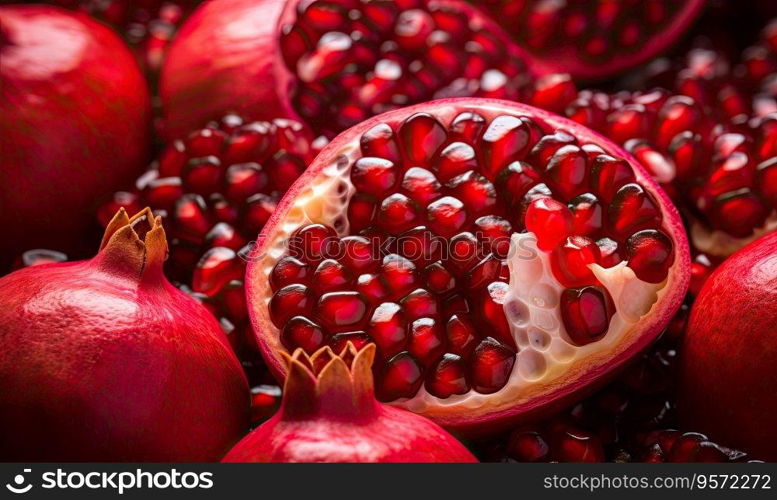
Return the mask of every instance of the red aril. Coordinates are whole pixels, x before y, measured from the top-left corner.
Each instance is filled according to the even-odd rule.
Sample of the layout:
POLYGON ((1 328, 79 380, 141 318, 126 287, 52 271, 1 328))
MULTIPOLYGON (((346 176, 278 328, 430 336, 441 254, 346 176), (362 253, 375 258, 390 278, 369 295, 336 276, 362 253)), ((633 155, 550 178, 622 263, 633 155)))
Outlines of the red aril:
POLYGON ((316 351, 310 356, 301 348, 284 357, 288 367, 280 409, 276 414, 245 437, 223 458, 223 462, 381 462, 476 462, 475 457, 457 440, 431 421, 407 411, 382 404, 375 400, 371 367, 375 353, 375 346, 371 344, 359 350, 349 342, 338 357, 328 346, 316 351))
MULTIPOLYGON (((508 422, 528 418, 579 396, 645 347, 668 323, 687 289, 689 261, 682 223, 666 197, 635 160, 613 144, 573 122, 527 106, 497 100, 455 99, 432 102, 381 115, 344 132, 325 148, 279 204, 254 249, 246 278, 250 313, 259 344, 271 370, 283 377, 281 326, 294 313, 323 326, 325 342, 337 342, 334 336, 355 331, 377 343, 376 382, 378 397, 427 416, 447 426, 474 432, 493 432, 508 422), (466 143, 474 154, 468 171, 440 183, 439 198, 454 208, 429 211, 412 209, 413 217, 383 218, 380 209, 351 226, 350 202, 359 198, 367 181, 355 167, 366 155, 389 154, 398 179, 414 167, 431 172, 454 142, 466 143), (333 291, 318 289, 309 301, 318 305, 311 312, 292 301, 283 307, 289 286, 307 290, 320 285, 304 274, 283 287, 268 278, 288 268, 289 243, 316 230, 328 244, 329 257, 357 276, 356 283, 333 291), (570 204, 579 190, 597 195, 608 222, 576 234, 570 204), (584 174, 575 190, 554 188, 552 164, 574 150, 590 152, 579 159, 584 174), (330 294, 350 294, 367 308, 341 325, 332 321, 338 317, 324 305, 330 294), (339 243, 357 237, 372 241, 373 254, 356 268, 339 243), (614 162, 624 171, 617 176, 591 178, 596 164, 614 162), (527 183, 498 180, 519 174, 515 162, 534 172, 527 183), (595 242, 605 239, 618 258, 599 262, 601 251, 595 242), (508 248, 494 253, 492 235, 508 248), (626 188, 629 198, 609 197, 602 192, 620 193, 626 188), (567 240, 574 242, 571 251, 564 250, 567 240), (560 139, 567 146, 552 150, 560 139), (355 171, 362 190, 352 180, 355 171)), ((372 191, 376 204, 382 207, 415 194, 395 182, 390 189, 372 191)), ((292 256, 310 267, 326 256, 304 252, 292 256)), ((383 186, 381 175, 371 179, 383 186)))
POLYGON ((161 220, 146 209, 130 219, 122 209, 108 225, 99 253, 92 260, 34 265, 0 278, 1 328, 0 351, 0 457, 4 460, 27 461, 217 461, 249 426, 248 387, 245 376, 220 327, 206 308, 170 284, 161 269, 168 250, 161 220))
POLYGON ((777 407, 774 396, 776 379, 773 368, 777 362, 777 346, 774 336, 777 319, 777 233, 772 233, 743 248, 721 264, 706 281, 694 303, 682 349, 680 388, 678 406, 682 423, 707 434, 714 439, 739 448, 765 460, 777 460, 777 435, 772 424, 777 407))
MULTIPOLYGON (((207 1, 185 23, 172 44, 162 73, 161 90, 168 136, 174 138, 215 118, 228 109, 252 119, 286 117, 305 120, 315 131, 331 136, 375 114, 435 98, 472 95, 511 99, 523 99, 532 76, 522 49, 518 48, 497 25, 477 9, 461 0, 417 0, 406 2, 336 0, 332 1, 224 0, 217 5, 207 1)), ((391 161, 391 153, 379 157, 391 161)))
POLYGON ((592 2, 584 0, 489 0, 476 2, 469 0, 487 9, 500 25, 541 64, 551 71, 569 73, 576 78, 586 80, 602 79, 616 75, 644 63, 664 51, 684 35, 704 5, 702 0, 677 1, 671 0, 641 0, 592 2))
POLYGON ((3 118, 0 148, 3 167, 0 173, 0 224, 3 228, 3 247, 0 251, 0 269, 4 270, 16 253, 32 248, 51 247, 77 255, 86 251, 85 242, 91 245, 93 225, 88 215, 99 199, 138 175, 147 159, 149 145, 150 101, 146 83, 127 47, 110 29, 86 16, 49 6, 33 5, 0 6, 0 52, 2 56, 0 114, 3 118))

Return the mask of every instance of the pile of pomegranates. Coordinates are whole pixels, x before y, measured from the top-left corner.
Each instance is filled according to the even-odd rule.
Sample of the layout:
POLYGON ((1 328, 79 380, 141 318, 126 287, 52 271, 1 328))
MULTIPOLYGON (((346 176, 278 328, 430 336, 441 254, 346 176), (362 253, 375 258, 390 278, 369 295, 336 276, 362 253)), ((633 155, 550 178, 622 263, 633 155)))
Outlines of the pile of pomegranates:
POLYGON ((740 8, 734 0, 557 1, 553 0, 46 0, 19 3, 0 0, 0 225, 0 461, 422 462, 742 462, 777 459, 777 338, 777 19, 767 3, 740 8))

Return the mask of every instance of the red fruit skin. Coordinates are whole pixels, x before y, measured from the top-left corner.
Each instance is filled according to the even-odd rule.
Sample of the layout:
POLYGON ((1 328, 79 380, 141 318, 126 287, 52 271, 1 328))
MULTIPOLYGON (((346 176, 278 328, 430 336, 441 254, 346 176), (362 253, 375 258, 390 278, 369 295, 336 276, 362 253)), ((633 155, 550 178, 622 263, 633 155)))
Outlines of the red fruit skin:
POLYGON ((0 278, 0 461, 129 461, 148 462, 217 461, 249 426, 249 396, 247 380, 216 319, 199 303, 170 284, 163 276, 161 257, 141 273, 130 261, 133 249, 114 252, 102 251, 92 260, 32 266, 0 278))
POLYGON ((286 68, 279 49, 280 21, 294 14, 294 3, 283 0, 223 0, 219 2, 206 2, 198 8, 181 28, 170 46, 161 74, 160 91, 165 114, 165 135, 169 138, 179 138, 229 110, 237 113, 249 120, 286 117, 300 120, 291 105, 290 96, 295 78, 286 68))
POLYGON ((344 352, 353 357, 352 366, 348 367, 326 347, 320 350, 308 359, 300 348, 290 359, 289 374, 286 380, 281 408, 275 415, 244 438, 224 457, 223 462, 330 462, 351 463, 358 462, 398 463, 477 462, 476 458, 458 441, 432 421, 410 412, 378 403, 374 396, 371 366, 375 351, 374 343, 357 352, 350 342, 344 352), (325 356, 331 359, 319 373, 314 376, 306 367, 323 365, 315 360, 325 356))
POLYGON ((682 425, 707 434, 714 440, 743 450, 760 459, 771 461, 777 460, 777 344, 777 233, 771 233, 741 249, 725 261, 707 280, 693 306, 682 348, 678 409, 682 425))
MULTIPOLYGON (((636 339, 608 365, 589 370, 572 384, 562 385, 550 397, 535 399, 529 403, 493 413, 478 415, 470 414, 435 416, 434 421, 445 428, 469 437, 477 437, 494 434, 520 422, 533 421, 558 412, 602 387, 616 376, 625 365, 648 347, 661 333, 683 302, 690 281, 690 253, 684 227, 678 211, 667 195, 634 157, 621 148, 613 144, 608 154, 625 159, 633 166, 636 180, 653 194, 664 217, 664 228, 672 235, 675 246, 675 263, 670 271, 668 289, 661 303, 653 306, 649 316, 640 322, 640 331, 636 339)), ((279 352, 283 350, 278 340, 273 338, 271 321, 264 301, 253 297, 261 297, 268 285, 261 265, 262 257, 271 250, 273 233, 293 207, 298 196, 306 190, 341 151, 368 130, 384 122, 390 123, 420 112, 428 113, 445 109, 449 119, 470 104, 474 104, 520 112, 540 119, 551 126, 569 131, 583 142, 612 144, 607 138, 577 123, 544 110, 513 102, 496 99, 474 98, 451 98, 427 102, 378 115, 344 132, 328 143, 306 170, 287 191, 258 237, 249 260, 246 277, 246 293, 253 330, 267 366, 279 380, 283 380, 286 370, 279 352)))
POLYGON ((133 55, 116 34, 104 25, 85 15, 43 5, 0 6, 0 93, 0 164, 0 224, 3 228, 3 247, 0 251, 0 269, 11 254, 34 247, 55 248, 65 251, 81 250, 80 245, 93 225, 91 215, 101 199, 132 181, 145 167, 149 153, 150 99, 146 82, 133 55))

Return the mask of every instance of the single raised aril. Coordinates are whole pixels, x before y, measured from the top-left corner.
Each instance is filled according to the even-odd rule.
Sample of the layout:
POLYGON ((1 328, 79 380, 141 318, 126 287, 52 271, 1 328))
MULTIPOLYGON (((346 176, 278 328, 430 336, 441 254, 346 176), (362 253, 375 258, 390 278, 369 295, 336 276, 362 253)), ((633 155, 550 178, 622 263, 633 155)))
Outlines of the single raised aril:
POLYGON ((296 314, 321 327, 326 345, 341 346, 346 334, 377 345, 376 384, 379 399, 426 415, 445 425, 475 433, 494 432, 510 422, 540 415, 564 401, 572 401, 588 386, 590 370, 609 374, 649 344, 670 321, 687 288, 689 259, 681 221, 664 194, 634 160, 616 146, 575 123, 523 105, 494 100, 454 99, 437 101, 381 115, 341 134, 313 162, 305 175, 287 193, 253 249, 246 281, 250 313, 257 339, 270 368, 281 378, 286 374, 282 358, 289 342, 280 330, 296 314), (445 168, 447 180, 438 177, 453 148, 462 149, 471 148, 466 170, 457 174, 451 162, 445 168), (337 291, 327 292, 308 270, 325 266, 336 270, 337 291), (365 175, 364 157, 370 165, 391 165, 393 182, 365 175), (314 234, 327 245, 303 245, 310 251, 299 253, 295 242, 314 234), (351 210, 367 196, 380 208, 372 213, 351 210), (286 297, 292 291, 306 304, 319 302, 312 311, 286 297), (413 200, 427 197, 431 185, 437 198, 424 207, 413 200), (557 175, 556 164, 566 173, 568 160, 580 173, 557 175), (319 307, 334 297, 344 301, 335 307, 319 307), (401 183, 409 175, 424 182, 401 183), (373 189, 372 181, 392 189, 373 189), (393 217, 380 212, 388 206, 393 217))
POLYGON ((87 16, 44 5, 0 5, 0 90, 0 113, 3 117, 3 131, 0 135, 0 187, 0 224, 3 228, 3 244, 0 250, 0 272, 5 271, 15 255, 32 248, 51 247, 79 256, 87 256, 99 238, 88 215, 97 200, 128 183, 141 172, 148 158, 151 107, 147 84, 132 55, 120 38, 108 28, 87 16))
POLYGON ((359 349, 349 342, 339 356, 326 346, 309 356, 302 348, 284 357, 288 367, 280 408, 274 416, 260 425, 241 441, 223 458, 223 462, 475 462, 475 457, 458 441, 433 422, 407 411, 382 404, 375 400, 371 367, 375 354, 375 345, 368 345, 359 349))
MULTIPOLYGON (((205 1, 185 22, 172 43, 162 71, 161 92, 168 136, 175 138, 231 110, 251 119, 289 118, 307 121, 316 132, 332 136, 374 115, 431 99, 455 96, 476 96, 522 100, 528 98, 534 70, 523 52, 498 25, 476 7, 461 0, 420 0, 411 2, 302 0, 223 0, 217 6, 205 1)), ((424 170, 454 173, 473 159, 467 147, 453 144, 437 164, 425 163, 447 134, 426 117, 419 117, 412 133, 424 138, 406 160, 425 164, 424 170)), ((380 126, 365 136, 364 163, 375 157, 384 166, 399 160, 390 129, 380 126)), ((418 172, 407 172, 409 168, 393 181, 419 178, 418 172)), ((464 135, 476 125, 463 120, 460 126, 464 135)), ((442 184, 454 176, 445 174, 436 179, 442 184)), ((392 175, 386 174, 381 180, 388 182, 392 175)), ((430 194, 417 192, 419 199, 430 194)), ((497 150, 505 146, 495 142, 497 150)))
POLYGON ((777 435, 772 424, 777 407, 774 396, 775 386, 774 367, 777 362, 777 344, 774 333, 777 320, 777 233, 772 233, 743 248, 722 263, 706 281, 694 302, 686 333, 681 346, 680 389, 677 402, 682 424, 700 430, 715 440, 743 450, 758 458, 769 460, 777 460, 777 435))
POLYGON ((249 424, 248 389, 246 377, 219 324, 204 306, 170 284, 162 272, 168 246, 161 220, 146 209, 130 219, 122 208, 108 225, 98 254, 90 260, 37 265, 19 270, 0 279, 0 322, 4 326, 0 346, 0 456, 4 460, 31 461, 216 461, 244 433, 249 424))
POLYGON ((652 0, 641 2, 623 2, 615 1, 591 2, 584 0, 555 1, 551 0, 492 0, 478 1, 468 0, 485 8, 494 18, 517 42, 531 52, 537 63, 547 71, 569 73, 575 78, 590 80, 607 78, 638 66, 666 50, 686 33, 704 5, 702 0, 679 2, 671 0, 652 0))

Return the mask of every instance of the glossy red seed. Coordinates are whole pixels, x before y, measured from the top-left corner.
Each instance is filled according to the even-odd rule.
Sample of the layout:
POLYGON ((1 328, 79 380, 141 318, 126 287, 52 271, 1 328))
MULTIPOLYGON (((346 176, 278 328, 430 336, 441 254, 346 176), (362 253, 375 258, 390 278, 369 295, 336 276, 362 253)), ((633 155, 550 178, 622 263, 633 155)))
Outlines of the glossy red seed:
POLYGON ((478 343, 479 339, 475 326, 470 316, 466 313, 459 312, 455 314, 451 315, 446 325, 446 334, 449 352, 456 354, 464 358, 469 358, 478 343))
POLYGON ((742 238, 752 235, 753 229, 763 226, 767 216, 767 209, 762 199, 760 198, 748 188, 744 188, 723 194, 715 198, 709 216, 714 226, 728 233, 733 236, 742 238))
POLYGON ((631 168, 625 160, 621 159, 617 159, 608 155, 597 155, 591 167, 590 181, 590 185, 594 192, 604 203, 610 203, 620 188, 626 184, 634 181, 634 175, 631 168))
POLYGON ((338 241, 336 232, 331 227, 320 224, 309 224, 298 229, 289 237, 289 253, 303 262, 316 263, 326 258, 334 253, 333 247, 338 241))
POLYGON ((364 156, 371 156, 385 159, 396 164, 401 160, 393 131, 389 125, 385 124, 380 124, 375 126, 363 134, 360 140, 360 144, 361 150, 364 156))
POLYGON ((414 166, 425 166, 429 164, 429 161, 446 140, 447 135, 445 130, 441 124, 431 115, 424 113, 417 113, 406 120, 400 125, 399 132, 406 158, 414 166))
POLYGON ((398 234, 415 226, 421 221, 421 209, 415 201, 400 193, 394 193, 383 200, 378 210, 377 221, 379 227, 392 234, 398 234))
POLYGON ((451 196, 445 196, 429 204, 427 208, 427 216, 429 227, 436 233, 441 236, 446 237, 451 236, 463 228, 466 223, 468 216, 463 203, 458 199, 451 196))
POLYGON ((453 178, 468 171, 476 169, 478 165, 476 153, 473 147, 469 144, 462 142, 455 142, 446 146, 441 152, 436 162, 434 163, 433 168, 441 182, 447 182, 453 178))
POLYGON ((348 206, 347 214, 351 232, 358 232, 370 226, 375 219, 378 209, 378 201, 374 196, 358 193, 356 193, 351 199, 348 206))
POLYGON ((475 217, 485 213, 490 213, 497 204, 497 193, 493 184, 482 175, 474 171, 470 171, 459 175, 450 180, 447 184, 448 188, 453 195, 464 204, 468 214, 475 217))
POLYGON ((407 321, 405 315, 402 309, 398 304, 390 302, 384 302, 376 307, 369 321, 367 332, 379 348, 384 358, 388 358, 396 354, 405 349, 407 342, 407 331, 406 333, 407 321))
POLYGON ((387 285, 392 297, 398 299, 418 287, 420 281, 419 274, 416 267, 412 262, 405 258, 396 254, 391 254, 384 257, 382 265, 379 273, 387 285))
POLYGON ((414 396, 420 388, 423 382, 423 372, 417 361, 408 352, 402 352, 388 360, 382 371, 381 377, 378 378, 377 393, 378 397, 383 401, 391 401, 402 398, 408 398, 414 396))
POLYGON ((540 182, 541 176, 530 164, 523 162, 517 161, 511 163, 498 174, 495 183, 498 192, 505 200, 508 205, 512 208, 518 207, 524 196, 530 188, 540 182))
POLYGON ((619 253, 619 246, 617 242, 609 238, 604 237, 596 241, 596 243, 599 248, 599 264, 605 268, 611 268, 621 262, 621 257, 619 253))
POLYGON ((552 190, 560 194, 563 200, 570 200, 576 196, 585 192, 588 190, 588 174, 587 155, 578 146, 568 145, 558 149, 551 158, 546 169, 547 183, 552 190))
POLYGON ((374 304, 381 302, 389 297, 390 291, 384 279, 380 276, 376 274, 362 274, 357 279, 356 290, 369 301, 374 304))
POLYGON ((245 268, 244 264, 233 250, 223 247, 214 247, 202 255, 194 270, 192 278, 192 289, 196 292, 212 296, 216 295, 225 284, 234 279, 242 280, 245 272, 245 268))
POLYGON ((324 334, 320 326, 306 318, 302 316, 295 316, 288 321, 281 331, 280 339, 282 344, 289 352, 293 352, 296 348, 301 348, 308 353, 311 354, 324 345, 324 334))
POLYGON ((310 273, 308 265, 301 261, 288 255, 281 258, 274 266, 270 274, 269 279, 273 292, 287 285, 295 283, 307 283, 308 274, 310 273))
POLYGON ((508 347, 513 348, 515 347, 514 341, 511 334, 510 327, 504 312, 504 305, 509 288, 508 284, 500 281, 496 281, 491 283, 477 293, 477 314, 489 335, 508 347))
POLYGON ((598 263, 600 259, 599 248, 592 239, 582 236, 573 236, 566 239, 564 243, 555 249, 551 255, 551 266, 555 277, 566 287, 575 287, 596 283, 596 279, 589 266, 598 263))
POLYGON ((472 144, 479 139, 486 124, 485 119, 479 114, 471 112, 463 112, 455 117, 450 126, 451 135, 457 139, 472 144))
POLYGON ((527 125, 518 117, 510 116, 497 116, 490 123, 482 136, 480 150, 483 159, 482 168, 485 175, 489 180, 494 180, 499 172, 509 163, 523 158, 530 146, 530 132, 527 125))
POLYGON ((762 195, 775 207, 777 207, 777 155, 758 164, 757 168, 758 188, 762 195))
POLYGON ((537 238, 539 248, 546 251, 554 249, 558 245, 565 240, 570 233, 572 222, 572 215, 568 207, 562 203, 552 198, 542 198, 534 200, 530 203, 526 212, 525 222, 527 230, 534 233, 537 238))
POLYGON ((353 276, 350 270, 346 268, 336 260, 330 259, 326 259, 319 264, 312 277, 311 284, 319 294, 348 289, 353 282, 353 276))
POLYGON ((380 265, 379 253, 370 240, 362 236, 346 236, 340 239, 342 262, 352 271, 358 274, 375 271, 380 265))
POLYGON ((270 317, 275 327, 282 328, 288 320, 295 316, 300 316, 311 317, 316 298, 313 292, 307 287, 301 284, 292 284, 279 289, 272 297, 269 304, 270 317))
POLYGON ((508 255, 510 244, 510 240, 512 233, 512 226, 507 220, 501 217, 493 215, 488 215, 479 218, 473 223, 472 230, 478 240, 483 244, 484 250, 492 252, 497 258, 504 259, 508 255))
POLYGON ((316 316, 323 326, 332 331, 341 331, 345 328, 350 329, 359 324, 364 320, 367 313, 367 305, 363 297, 358 292, 345 291, 341 292, 324 293, 319 300, 316 309, 316 316))
POLYGON ((461 281, 462 286, 469 291, 474 291, 479 290, 498 279, 501 268, 501 261, 492 254, 489 254, 475 265, 472 269, 465 273, 461 281))
POLYGON ((471 266, 483 259, 486 255, 483 255, 476 237, 472 233, 464 232, 451 237, 448 243, 447 254, 447 258, 443 261, 446 268, 453 272, 458 277, 460 277, 470 270, 471 266))
POLYGON ((230 201, 236 203, 242 203, 249 197, 263 190, 267 187, 269 180, 267 175, 259 164, 255 163, 243 163, 229 166, 224 175, 224 184, 223 195, 230 201))
POLYGON ((584 193, 572 199, 568 205, 572 213, 572 234, 584 236, 599 232, 604 225, 604 220, 603 207, 595 195, 591 193, 584 193))
POLYGON ((423 271, 423 277, 426 288, 432 292, 438 294, 444 294, 454 289, 456 285, 456 281, 452 274, 448 271, 440 261, 429 264, 423 271))
POLYGON ((424 317, 414 320, 409 326, 408 350, 423 366, 429 366, 440 358, 445 352, 445 334, 443 329, 436 319, 428 317, 424 317))
POLYGON ((337 333, 330 338, 328 344, 335 353, 342 353, 346 348, 349 341, 358 350, 360 350, 369 343, 372 343, 372 339, 363 331, 355 331, 349 332, 337 333))
POLYGON ((506 452, 510 458, 520 462, 542 462, 549 460, 549 445, 544 437, 536 430, 532 428, 520 427, 511 432, 507 440, 506 452))
POLYGON ((403 191, 407 196, 421 205, 425 205, 441 196, 441 185, 433 173, 426 169, 418 167, 413 167, 407 170, 401 182, 401 187, 403 191))
POLYGON ((600 440, 594 435, 580 429, 567 429, 553 440, 553 454, 555 459, 562 462, 603 462, 605 458, 604 450, 600 440))
POLYGON ((355 188, 360 192, 380 197, 384 195, 397 185, 398 177, 397 168, 393 162, 382 158, 372 157, 362 157, 355 162, 351 169, 351 180, 355 188))
POLYGON ((210 247, 220 246, 229 248, 236 251, 245 246, 247 242, 237 231, 233 226, 224 222, 219 222, 212 227, 205 237, 205 244, 210 247))
POLYGON ((562 292, 560 300, 560 307, 563 323, 567 334, 575 345, 585 345, 599 340, 608 332, 610 319, 614 313, 610 304, 611 300, 607 291, 597 286, 586 286, 581 288, 568 288, 562 292))
POLYGON ((433 367, 428 370, 425 385, 426 390, 434 396, 442 399, 459 394, 466 394, 470 389, 466 376, 467 372, 467 367, 465 362, 457 355, 448 353, 444 355, 433 367))
POLYGON ((497 392, 507 384, 515 362, 515 352, 500 343, 495 339, 488 337, 481 341, 475 349, 470 365, 470 379, 473 389, 482 394, 489 394, 497 392))
POLYGON ((611 231, 617 236, 622 238, 642 229, 659 226, 662 219, 660 212, 650 193, 637 183, 631 183, 625 185, 618 190, 608 209, 608 218, 611 231))
POLYGON ((408 321, 412 321, 424 317, 436 317, 439 313, 439 306, 437 297, 423 288, 419 288, 405 296, 400 302, 404 311, 408 321))
POLYGON ((659 283, 665 280, 674 261, 674 254, 672 241, 662 232, 650 229, 637 232, 627 239, 626 246, 628 265, 635 273, 639 279, 652 283, 659 283))

